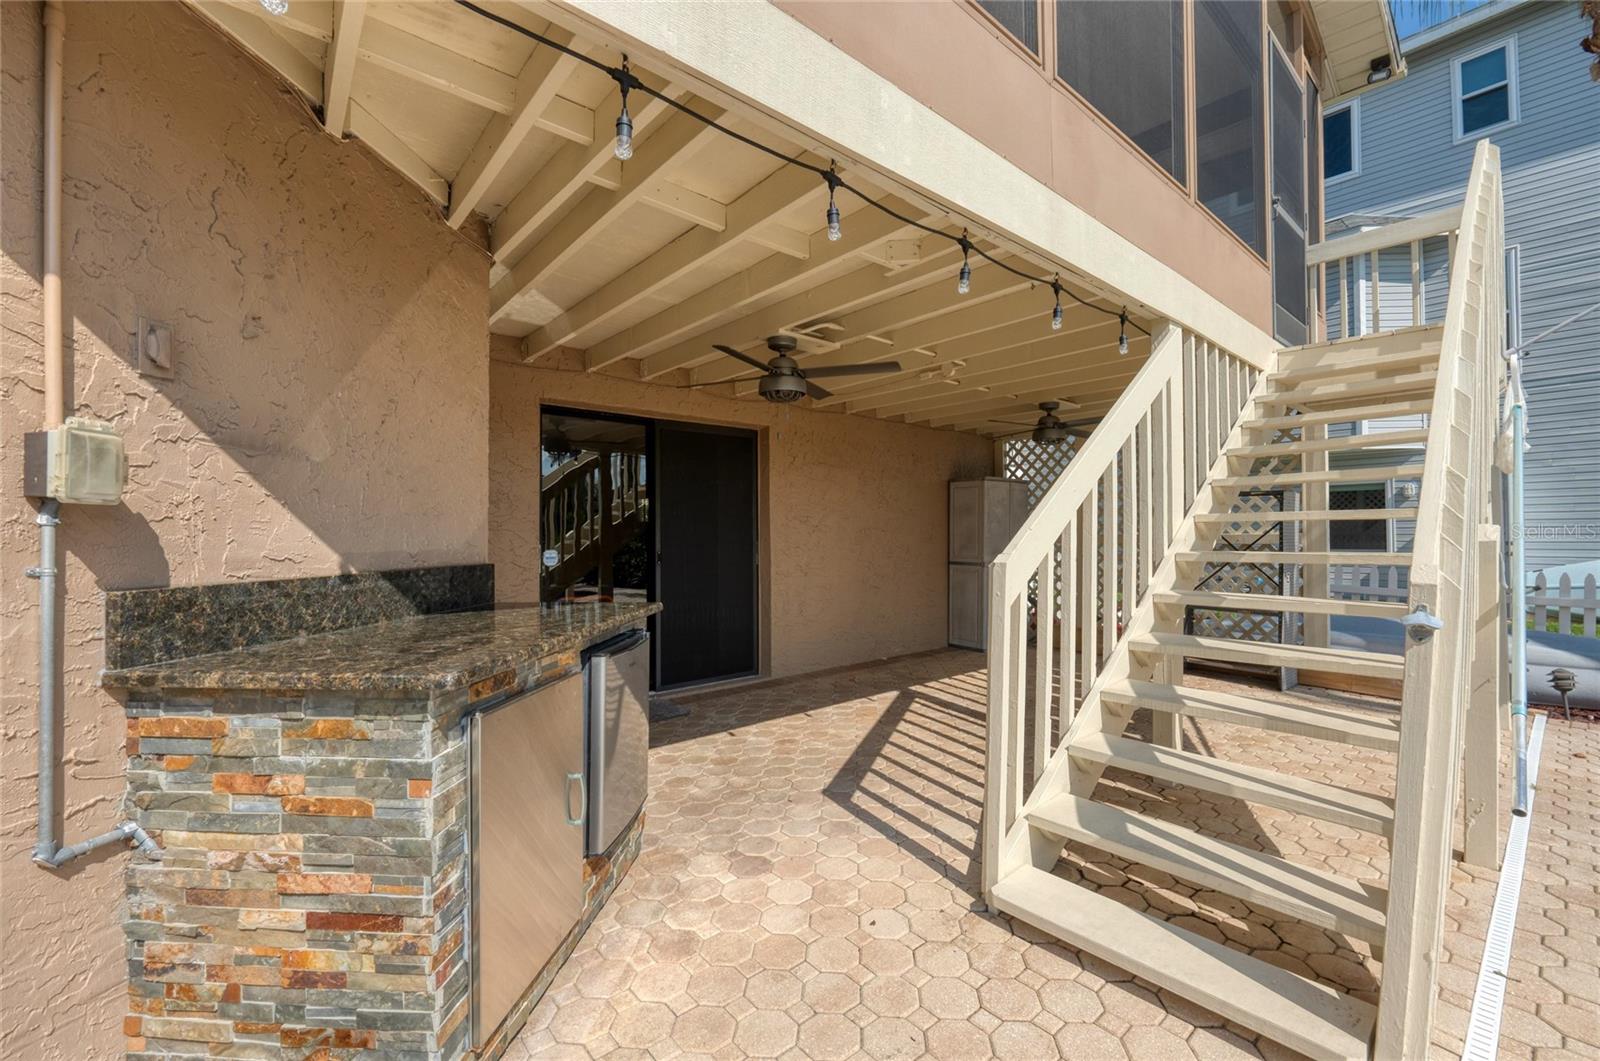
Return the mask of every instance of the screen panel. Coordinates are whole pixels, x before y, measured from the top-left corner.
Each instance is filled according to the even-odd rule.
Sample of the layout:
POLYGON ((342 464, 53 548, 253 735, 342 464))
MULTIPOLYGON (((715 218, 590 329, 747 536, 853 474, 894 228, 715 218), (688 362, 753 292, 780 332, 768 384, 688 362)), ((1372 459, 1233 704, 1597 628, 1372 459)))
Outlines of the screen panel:
POLYGON ((1266 256, 1264 91, 1261 6, 1246 0, 1197 0, 1194 6, 1195 44, 1197 191, 1200 201, 1251 248, 1266 256))

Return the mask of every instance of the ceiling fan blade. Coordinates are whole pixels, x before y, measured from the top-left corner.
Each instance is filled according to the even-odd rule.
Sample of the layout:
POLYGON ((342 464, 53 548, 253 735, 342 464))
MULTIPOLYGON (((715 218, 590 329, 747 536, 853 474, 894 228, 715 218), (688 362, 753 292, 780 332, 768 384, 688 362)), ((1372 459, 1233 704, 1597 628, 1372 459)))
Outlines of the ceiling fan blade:
POLYGON ((824 399, 832 396, 832 392, 808 381, 807 380, 806 385, 807 392, 810 397, 814 399, 824 399))
POLYGON ((735 349, 725 345, 714 344, 713 348, 726 355, 734 358, 760 370, 765 373, 769 371, 769 366, 765 363, 757 360, 735 349))
POLYGON ((893 360, 884 362, 864 363, 803 368, 803 374, 808 378, 820 378, 865 375, 897 372, 901 371, 901 365, 893 360))
POLYGON ((695 388, 756 381, 766 377, 766 373, 761 375, 731 378, 722 380, 706 381, 695 383, 675 385, 676 389, 691 389, 695 388))

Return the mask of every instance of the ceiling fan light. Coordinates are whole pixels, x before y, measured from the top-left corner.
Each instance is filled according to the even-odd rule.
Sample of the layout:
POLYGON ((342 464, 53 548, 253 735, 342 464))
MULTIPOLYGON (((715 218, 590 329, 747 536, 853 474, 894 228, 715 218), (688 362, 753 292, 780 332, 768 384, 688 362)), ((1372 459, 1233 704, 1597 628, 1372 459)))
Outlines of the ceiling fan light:
POLYGON ((1032 433, 1032 441, 1041 445, 1055 447, 1070 440, 1070 433, 1065 425, 1051 417, 1043 419, 1034 429, 1032 433), (1052 421, 1046 424, 1045 419, 1052 421))
POLYGON ((807 395, 806 382, 798 376, 785 374, 773 374, 762 378, 757 385, 758 392, 766 401, 782 404, 794 402, 807 395))

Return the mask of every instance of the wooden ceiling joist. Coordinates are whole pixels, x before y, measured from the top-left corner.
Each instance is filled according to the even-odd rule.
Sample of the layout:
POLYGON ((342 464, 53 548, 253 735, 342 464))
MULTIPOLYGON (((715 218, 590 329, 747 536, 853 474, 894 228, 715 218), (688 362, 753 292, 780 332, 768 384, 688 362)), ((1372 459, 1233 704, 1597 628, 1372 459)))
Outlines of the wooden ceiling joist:
MULTIPOLYGON (((470 151, 454 181, 447 218, 452 227, 458 227, 471 215, 492 183, 499 178, 534 129, 541 128, 540 119, 556 99, 558 91, 578 64, 578 60, 553 48, 539 48, 532 55, 517 78, 514 105, 508 114, 499 114, 492 118, 470 151)), ((560 30, 552 30, 552 36, 561 44, 572 46, 572 36, 560 30)), ((585 112, 592 131, 585 146, 593 145, 593 112, 585 112)))
MULTIPOLYGON (((553 272, 581 250, 594 235, 613 222, 645 195, 676 163, 723 134, 684 113, 673 113, 643 142, 639 158, 624 167, 622 185, 615 191, 594 187, 550 228, 549 232, 512 264, 509 274, 493 285, 491 293, 491 324, 507 315, 508 311, 524 293, 541 285, 553 272)), ((696 108, 716 119, 721 116, 721 109, 702 103, 696 108)))
POLYGON ((902 363, 906 370, 897 374, 850 382, 856 385, 849 389, 830 388, 837 393, 821 405, 845 404, 847 413, 864 413, 923 394, 936 394, 952 385, 943 376, 965 383, 995 372, 1009 371, 1091 349, 1093 338, 1104 329, 1103 318, 1089 310, 1079 308, 1078 314, 1064 313, 1062 330, 1055 333, 1029 317, 1010 325, 937 345, 936 356, 902 363), (937 378, 931 382, 926 377, 932 374, 937 378))
POLYGON ((945 405, 896 414, 908 422, 925 423, 937 427, 985 419, 996 411, 1026 409, 1042 401, 1063 400, 1072 402, 1077 408, 1063 408, 1057 414, 1068 421, 1104 402, 1113 401, 1137 369, 1127 369, 1096 379, 1088 379, 1080 372, 1068 372, 1038 380, 1025 386, 1009 388, 1003 392, 968 395, 945 405))
POLYGON ((722 229, 695 228, 596 291, 531 334, 525 342, 525 355, 531 360, 580 339, 651 295, 744 241, 760 242, 758 232, 773 225, 773 219, 796 205, 824 198, 826 188, 811 173, 784 166, 726 207, 722 229))
POLYGON ((902 235, 907 227, 884 215, 862 218, 854 227, 856 243, 830 242, 821 228, 810 235, 810 255, 802 260, 774 254, 746 270, 729 277, 630 328, 590 347, 588 361, 591 369, 628 356, 644 357, 640 375, 647 380, 714 355, 705 339, 742 347, 760 340, 765 334, 741 337, 723 332, 721 322, 733 319, 741 312, 747 313, 760 300, 816 283, 854 261, 857 249, 902 235))
MULTIPOLYGON (((604 101, 593 113, 593 135, 589 144, 568 143, 537 171, 491 224, 490 248, 498 262, 516 261, 540 230, 565 210, 577 195, 588 189, 592 177, 608 163, 613 161, 614 120, 620 106, 620 94, 614 87, 604 101)), ((669 109, 665 103, 652 96, 629 101, 637 138, 669 109)))
POLYGON ((341 137, 349 131, 350 101, 362 31, 367 9, 366 0, 333 0, 331 38, 326 55, 323 74, 323 126, 332 136, 341 137))
POLYGON ((1060 340, 1046 340, 1032 347, 1037 362, 1024 367, 972 373, 959 378, 958 385, 890 396, 890 400, 875 403, 871 411, 880 416, 910 415, 958 403, 965 397, 986 394, 1005 394, 1066 378, 1092 380, 1106 375, 1131 377, 1144 358, 1117 357, 1114 344, 1086 349, 1060 340))

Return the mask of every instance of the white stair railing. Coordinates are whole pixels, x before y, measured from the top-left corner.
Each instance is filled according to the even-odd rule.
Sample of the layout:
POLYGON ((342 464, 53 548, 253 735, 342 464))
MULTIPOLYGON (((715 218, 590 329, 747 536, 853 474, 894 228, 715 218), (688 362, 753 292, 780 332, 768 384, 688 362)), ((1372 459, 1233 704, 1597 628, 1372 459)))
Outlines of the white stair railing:
POLYGON ((1387 933, 1375 1047, 1378 1058, 1424 1058, 1432 1052, 1429 1040, 1445 896, 1453 853, 1453 814, 1462 749, 1461 737, 1476 670, 1499 663, 1473 657, 1482 615, 1492 624, 1499 609, 1482 607, 1495 593, 1492 564, 1483 564, 1480 541, 1492 523, 1493 451, 1504 372, 1500 356, 1504 346, 1503 226, 1498 149, 1486 141, 1478 143, 1452 260, 1438 377, 1434 393, 1412 560, 1394 828, 1391 846, 1387 933))
POLYGON ((1196 495, 1205 482, 1258 379, 1260 369, 1169 323, 1156 330, 1148 360, 992 564, 988 661, 988 750, 982 860, 985 892, 1026 859, 1026 827, 1021 816, 1026 797, 1056 753, 1078 710, 1089 702, 1128 633, 1129 622, 1147 593, 1196 495), (1036 627, 1035 653, 1028 653, 1030 618, 1036 627))

